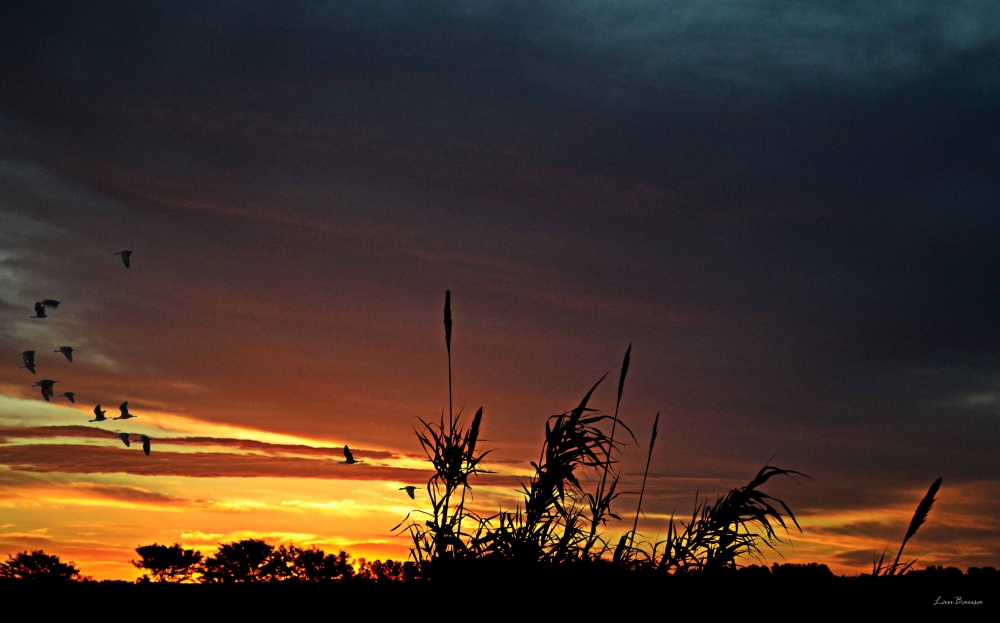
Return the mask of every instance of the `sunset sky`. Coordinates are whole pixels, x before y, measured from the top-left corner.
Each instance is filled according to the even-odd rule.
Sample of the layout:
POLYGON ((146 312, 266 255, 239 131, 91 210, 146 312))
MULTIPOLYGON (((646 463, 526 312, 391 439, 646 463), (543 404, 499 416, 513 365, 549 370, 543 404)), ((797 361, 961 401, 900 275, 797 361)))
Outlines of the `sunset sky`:
MULTIPOLYGON (((473 484, 483 513, 516 504, 517 479, 538 456, 546 417, 569 409, 634 346, 621 414, 639 440, 622 453, 625 490, 638 490, 652 418, 662 413, 639 532, 653 540, 671 515, 747 481, 768 461, 810 477, 769 483, 765 490, 787 501, 803 525, 767 562, 821 562, 846 575, 870 570, 873 549, 897 548, 914 508, 934 478, 944 477, 938 503, 906 552, 924 564, 1000 565, 1000 4, 932 1, 857 3, 669 0, 658 2, 32 2, 0 5, 0 555, 37 548, 76 562, 85 576, 132 579, 136 545, 179 542, 209 554, 218 543, 246 537, 348 550, 354 557, 405 559, 409 542, 389 530, 427 500, 397 490, 429 477, 412 429, 448 408, 447 362, 442 323, 444 291, 453 292, 455 405, 469 414, 482 405, 491 473, 473 484), (137 420, 88 424, 97 402, 112 416, 126 399, 137 420), (32 382, 46 377, 78 399, 44 401, 32 382), (119 430, 154 437, 151 457, 113 437, 119 430), (44 320, 28 318, 43 297, 64 302, 44 320), (18 369, 25 349, 37 350, 38 375, 18 369), (339 465, 346 442, 364 464, 339 465), (77 348, 73 364, 52 351, 65 344, 77 348), (112 252, 134 249, 130 270, 112 252)), ((595 394, 595 407, 614 410, 616 369, 595 394)), ((635 512, 636 495, 620 497, 622 516, 635 512)))

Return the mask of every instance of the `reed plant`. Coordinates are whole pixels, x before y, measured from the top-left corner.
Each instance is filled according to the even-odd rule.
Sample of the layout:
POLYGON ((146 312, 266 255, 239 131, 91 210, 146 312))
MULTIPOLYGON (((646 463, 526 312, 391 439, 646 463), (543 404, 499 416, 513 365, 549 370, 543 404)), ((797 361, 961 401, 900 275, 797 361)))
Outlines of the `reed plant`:
POLYGON ((695 570, 707 571, 734 567, 741 557, 760 558, 763 546, 772 548, 781 541, 778 530, 788 533, 789 523, 802 531, 787 504, 759 490, 773 477, 802 475, 766 464, 749 484, 720 495, 713 504, 696 499, 691 521, 684 523, 671 518, 666 539, 655 543, 636 543, 641 508, 659 421, 656 415, 633 528, 621 536, 613 551, 605 535, 609 519, 621 520, 612 507, 619 494, 620 472, 616 455, 625 444, 615 437, 620 428, 636 439, 619 415, 631 354, 631 343, 622 361, 613 416, 589 407, 594 393, 610 373, 598 379, 574 409, 547 418, 539 460, 531 462, 533 473, 520 486, 521 499, 512 510, 501 509, 495 514, 483 518, 465 507, 472 493, 470 478, 485 471, 482 461, 489 452, 477 448, 483 413, 480 407, 467 430, 461 426, 462 415, 452 416, 451 349, 452 327, 450 290, 445 297, 444 325, 449 369, 449 417, 446 425, 443 412, 437 424, 420 420, 421 427, 414 431, 434 471, 427 484, 431 510, 412 511, 397 528, 407 531, 412 541, 411 556, 426 578, 445 561, 497 560, 520 563, 572 563, 605 561, 610 551, 612 562, 632 569, 649 568, 670 573, 695 570), (597 482, 593 491, 585 491, 584 481, 597 482), (411 519, 416 512, 424 521, 411 519))
POLYGON ((615 556, 616 562, 621 562, 624 553, 631 550, 634 546, 634 541, 637 531, 639 518, 641 513, 642 504, 652 455, 657 435, 660 414, 659 411, 656 415, 650 439, 646 465, 645 468, 632 530, 621 538, 618 549, 621 551, 615 556), (627 545, 624 537, 628 537, 627 545))
POLYGON ((890 564, 885 562, 886 548, 880 556, 874 560, 872 575, 878 577, 884 577, 902 575, 911 569, 918 560, 914 559, 904 563, 900 563, 900 559, 907 542, 915 535, 917 531, 926 521, 930 511, 936 499, 936 495, 942 483, 942 478, 938 478, 930 487, 916 509, 903 539, 894 561, 890 564))
POLYGON ((646 567, 668 572, 713 571, 736 567, 738 558, 762 560, 762 547, 773 549, 776 544, 783 542, 779 534, 779 529, 787 535, 789 526, 786 517, 801 533, 801 528, 790 508, 782 501, 758 489, 774 476, 806 476, 798 472, 765 465, 746 486, 735 488, 717 498, 713 504, 696 499, 690 521, 677 523, 672 515, 668 524, 666 538, 652 544, 648 552, 638 547, 632 554, 637 567, 646 567))
POLYGON ((632 346, 630 342, 624 356, 620 371, 616 402, 609 441, 605 450, 605 459, 600 482, 594 494, 586 494, 590 512, 590 531, 582 553, 583 557, 600 558, 607 548, 607 543, 603 539, 599 531, 602 527, 606 526, 608 518, 619 518, 611 510, 612 503, 618 496, 619 475, 617 470, 612 470, 612 453, 614 448, 617 426, 620 421, 619 414, 625 381, 628 373, 632 346), (602 547, 595 552, 594 548, 599 542, 602 547), (608 481, 608 475, 612 477, 609 485, 608 481))
POLYGON ((470 476, 488 471, 481 467, 482 459, 490 452, 477 449, 483 415, 481 406, 476 412, 468 429, 461 426, 462 413, 454 416, 452 409, 451 343, 452 333, 451 292, 446 290, 444 313, 445 340, 448 357, 449 397, 449 416, 446 427, 443 411, 437 424, 420 419, 421 427, 414 431, 423 450, 435 471, 427 482, 427 490, 431 503, 430 511, 413 511, 425 517, 424 521, 409 520, 413 513, 407 515, 402 523, 393 528, 393 532, 404 529, 412 540, 411 557, 418 565, 428 566, 435 561, 466 557, 470 535, 463 533, 462 524, 471 515, 474 525, 478 525, 479 519, 465 508, 471 493, 470 476))
MULTIPOLYGON (((481 407, 476 413, 468 430, 461 427, 461 413, 446 426, 443 415, 438 423, 429 423, 421 419, 422 428, 415 431, 422 448, 435 471, 426 484, 431 504, 431 511, 414 511, 427 518, 422 522, 408 521, 413 513, 403 521, 412 541, 411 556, 417 564, 445 558, 452 559, 467 555, 469 535, 462 533, 462 523, 471 516, 474 525, 479 524, 478 517, 465 508, 471 487, 468 479, 475 474, 486 472, 480 464, 489 451, 476 451, 483 414, 481 407)), ((392 530, 400 530, 401 524, 392 530)))
MULTIPOLYGON (((580 471, 605 469, 615 443, 599 426, 616 418, 589 408, 588 404, 594 392, 604 379, 606 374, 587 393, 575 409, 548 418, 545 425, 545 437, 539 460, 531 462, 534 472, 521 489, 522 500, 513 511, 502 511, 495 515, 481 520, 474 542, 477 555, 484 557, 496 557, 527 562, 569 562, 589 559, 595 540, 591 538, 595 517, 586 518, 583 500, 588 499, 592 510, 599 498, 584 493, 580 478, 580 471)), ((599 510, 605 515, 619 519, 610 509, 610 503, 599 510)), ((618 483, 616 474, 612 483, 618 483)))

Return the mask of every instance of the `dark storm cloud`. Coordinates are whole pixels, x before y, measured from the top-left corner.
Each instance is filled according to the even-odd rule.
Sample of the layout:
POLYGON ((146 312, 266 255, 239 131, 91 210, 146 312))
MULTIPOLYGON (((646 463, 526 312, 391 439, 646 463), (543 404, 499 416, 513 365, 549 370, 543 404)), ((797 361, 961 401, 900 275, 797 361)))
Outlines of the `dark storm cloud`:
POLYGON ((608 254, 592 260, 592 277, 631 308, 675 295, 697 314, 767 315, 778 333, 802 332, 811 349, 833 348, 899 363, 961 351, 994 352, 998 337, 990 320, 1000 308, 992 281, 1000 269, 991 250, 999 229, 996 215, 1000 85, 990 78, 1000 57, 1000 16, 995 6, 954 3, 831 4, 823 3, 637 3, 559 7, 526 3, 247 3, 20 3, 6 9, 3 63, 12 85, 0 99, 8 113, 41 129, 76 137, 81 152, 97 152, 105 167, 61 164, 121 195, 176 206, 184 190, 153 191, 127 171, 155 170, 155 178, 241 179, 254 169, 313 183, 321 170, 425 188, 438 199, 416 208, 436 221, 460 202, 474 202, 465 222, 487 219, 514 231, 557 226, 563 240, 602 239, 608 254), (640 270, 635 289, 621 287, 608 257, 617 252, 621 262, 640 270), (816 322, 802 327, 803 311, 816 322), (620 223, 608 233, 610 214, 620 223))
POLYGON ((26 3, 8 8, 4 70, 20 88, 7 90, 5 101, 27 117, 73 114, 63 122, 100 131, 105 122, 164 125, 164 133, 214 134, 216 138, 291 143, 281 157, 314 158, 316 143, 354 141, 414 150, 413 155, 448 158, 439 151, 484 149, 496 158, 513 151, 528 162, 634 174, 675 186, 695 171, 704 179, 716 167, 731 181, 715 191, 693 184, 672 191, 715 202, 774 201, 773 193, 816 190, 816 181, 859 191, 877 179, 950 164, 962 167, 997 148, 977 130, 996 108, 996 83, 989 78, 997 56, 998 12, 994 7, 930 3, 897 3, 879 6, 809 3, 630 3, 612 6, 541 6, 536 3, 308 3, 179 3, 26 3))
MULTIPOLYGON (((355 300, 379 303, 335 310, 374 321, 350 327, 395 343, 414 326, 378 310, 410 303, 447 281, 469 310, 483 308, 484 353, 515 352, 503 365, 540 369, 512 391, 550 393, 560 370, 579 360, 606 369, 630 338, 636 343, 636 381, 678 429, 663 436, 672 467, 730 479, 780 450, 782 464, 808 472, 834 489, 802 489, 806 508, 849 508, 901 501, 902 482, 915 487, 940 475, 965 481, 996 477, 992 452, 1000 441, 1000 278, 1000 80, 1000 8, 990 3, 929 2, 857 3, 808 2, 490 3, 265 2, 23 3, 0 8, 0 148, 11 160, 0 171, 11 206, 38 177, 22 160, 66 178, 149 219, 149 228, 173 246, 199 261, 149 287, 183 302, 146 311, 147 323, 167 325, 191 308, 265 316, 302 342, 334 307, 294 298, 295 290, 352 274, 347 250, 369 271, 347 283, 355 300), (545 337, 542 347, 516 350, 500 327, 545 337), (267 265, 248 277, 224 267, 227 254, 242 266, 267 265), (285 247, 311 262, 281 263, 285 247)), ((288 352, 263 341, 260 328, 210 327, 199 315, 186 331, 225 342, 295 376, 276 384, 305 395, 315 382, 288 352)), ((90 225, 48 195, 42 210, 26 200, 12 208, 78 233, 90 225)), ((44 469, 41 456, 8 456, 23 469, 44 469)), ((288 458, 281 471, 333 469, 288 458)), ((26 250, 11 265, 27 271, 26 250)), ((505 433, 529 428, 519 419, 505 433)))

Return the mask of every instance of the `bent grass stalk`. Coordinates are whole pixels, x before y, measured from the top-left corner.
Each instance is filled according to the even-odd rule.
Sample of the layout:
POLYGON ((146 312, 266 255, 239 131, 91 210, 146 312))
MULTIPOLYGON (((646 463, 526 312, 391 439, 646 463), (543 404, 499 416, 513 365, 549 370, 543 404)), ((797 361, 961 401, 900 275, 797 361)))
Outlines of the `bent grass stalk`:
POLYGON ((649 467, 652 453, 657 435, 658 423, 660 415, 658 411, 655 418, 650 441, 646 465, 638 503, 633 527, 630 535, 628 550, 631 550, 634 543, 634 538, 637 530, 637 526, 641 510, 645 486, 647 480, 649 467))
POLYGON ((917 531, 925 522, 930 511, 935 501, 935 496, 942 482, 942 478, 938 478, 930 487, 927 493, 918 505, 912 518, 893 564, 893 569, 898 566, 900 557, 905 546, 909 539, 914 536, 917 531))
POLYGON ((605 458, 604 468, 601 480, 596 493, 596 500, 591 497, 591 529, 585 547, 584 555, 588 554, 598 538, 597 531, 600 524, 604 522, 604 514, 610 510, 610 501, 617 496, 613 493, 617 486, 617 477, 612 485, 612 492, 611 499, 607 498, 606 484, 612 458, 611 455, 614 444, 621 400, 625 381, 628 371, 632 344, 629 343, 622 363, 617 391, 617 397, 611 432, 605 458))
POLYGON ((887 548, 883 552, 881 556, 873 562, 872 576, 891 576, 902 575, 916 563, 916 559, 900 565, 899 561, 906 544, 926 521, 935 501, 935 497, 942 483, 942 478, 938 478, 930 487, 916 509, 901 544, 894 562, 889 565, 883 565, 887 548))
POLYGON ((448 363, 449 402, 449 429, 453 424, 452 377, 451 352, 450 348, 452 332, 452 319, 450 297, 450 290, 446 290, 444 313, 444 322, 448 363))

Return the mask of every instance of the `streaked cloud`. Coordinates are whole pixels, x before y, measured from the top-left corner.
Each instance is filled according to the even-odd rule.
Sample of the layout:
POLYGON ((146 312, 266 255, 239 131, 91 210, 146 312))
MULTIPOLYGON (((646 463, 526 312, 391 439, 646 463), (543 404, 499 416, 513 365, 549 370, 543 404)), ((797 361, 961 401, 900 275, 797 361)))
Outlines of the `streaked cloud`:
POLYGON ((168 475, 207 478, 230 477, 300 477, 354 480, 425 480, 429 472, 410 469, 361 464, 348 467, 326 459, 317 460, 287 456, 283 457, 244 454, 206 453, 182 453, 157 450, 149 457, 142 456, 141 450, 128 452, 121 448, 60 444, 34 444, 30 445, 8 445, 0 447, 0 462, 14 470, 44 473, 126 473, 138 475, 168 475))

